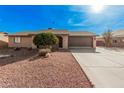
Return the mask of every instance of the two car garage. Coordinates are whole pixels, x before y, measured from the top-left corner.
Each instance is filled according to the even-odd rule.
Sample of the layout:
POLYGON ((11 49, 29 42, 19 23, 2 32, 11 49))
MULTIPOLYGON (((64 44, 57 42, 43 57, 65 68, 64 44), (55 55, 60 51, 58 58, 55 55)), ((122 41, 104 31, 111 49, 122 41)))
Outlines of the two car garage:
POLYGON ((91 36, 69 36, 69 47, 93 47, 93 37, 91 36))

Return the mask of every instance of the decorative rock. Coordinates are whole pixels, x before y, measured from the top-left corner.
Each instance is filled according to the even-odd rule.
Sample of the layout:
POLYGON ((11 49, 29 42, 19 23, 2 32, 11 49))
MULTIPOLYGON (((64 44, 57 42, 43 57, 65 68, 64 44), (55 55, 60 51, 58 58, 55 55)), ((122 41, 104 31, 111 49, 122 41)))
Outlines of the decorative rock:
POLYGON ((0 55, 0 58, 4 58, 11 57, 11 55, 0 55))
POLYGON ((47 59, 50 55, 50 53, 47 53, 45 56, 47 59))

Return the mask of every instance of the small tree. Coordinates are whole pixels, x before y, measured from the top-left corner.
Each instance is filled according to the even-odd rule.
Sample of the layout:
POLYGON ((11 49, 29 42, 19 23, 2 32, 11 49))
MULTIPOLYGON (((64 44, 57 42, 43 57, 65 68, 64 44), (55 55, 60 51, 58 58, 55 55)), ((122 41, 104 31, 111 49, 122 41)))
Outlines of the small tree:
POLYGON ((39 50, 39 56, 41 56, 48 57, 50 52, 51 52, 51 47, 56 44, 58 44, 58 40, 59 41, 57 37, 55 37, 57 36, 52 33, 48 32, 45 32, 43 33, 38 34, 34 37, 33 42, 37 47, 39 50))
POLYGON ((57 36, 52 33, 48 32, 45 32, 43 33, 38 34, 34 37, 33 42, 37 47, 38 48, 47 48, 52 46, 53 45, 58 44, 58 38, 56 37, 57 36))
POLYGON ((112 31, 109 29, 108 31, 103 33, 103 37, 105 42, 105 46, 107 47, 111 47, 112 43, 112 31))

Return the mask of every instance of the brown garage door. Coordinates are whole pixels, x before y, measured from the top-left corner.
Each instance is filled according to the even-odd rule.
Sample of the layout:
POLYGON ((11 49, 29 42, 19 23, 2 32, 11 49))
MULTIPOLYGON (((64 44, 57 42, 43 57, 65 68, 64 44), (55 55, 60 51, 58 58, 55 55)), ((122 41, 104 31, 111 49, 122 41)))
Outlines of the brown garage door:
POLYGON ((69 47, 92 47, 93 43, 92 42, 92 37, 88 37, 80 36, 69 36, 69 47))
POLYGON ((96 41, 96 46, 105 46, 105 43, 102 41, 96 41))

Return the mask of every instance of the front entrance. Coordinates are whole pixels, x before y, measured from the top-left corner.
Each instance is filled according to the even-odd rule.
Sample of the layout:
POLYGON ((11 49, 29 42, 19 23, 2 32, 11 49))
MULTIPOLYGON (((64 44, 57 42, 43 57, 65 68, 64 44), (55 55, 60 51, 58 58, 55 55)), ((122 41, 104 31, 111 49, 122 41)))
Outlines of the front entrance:
POLYGON ((63 48, 63 38, 61 36, 57 36, 59 40, 59 46, 58 44, 59 48, 63 48))

